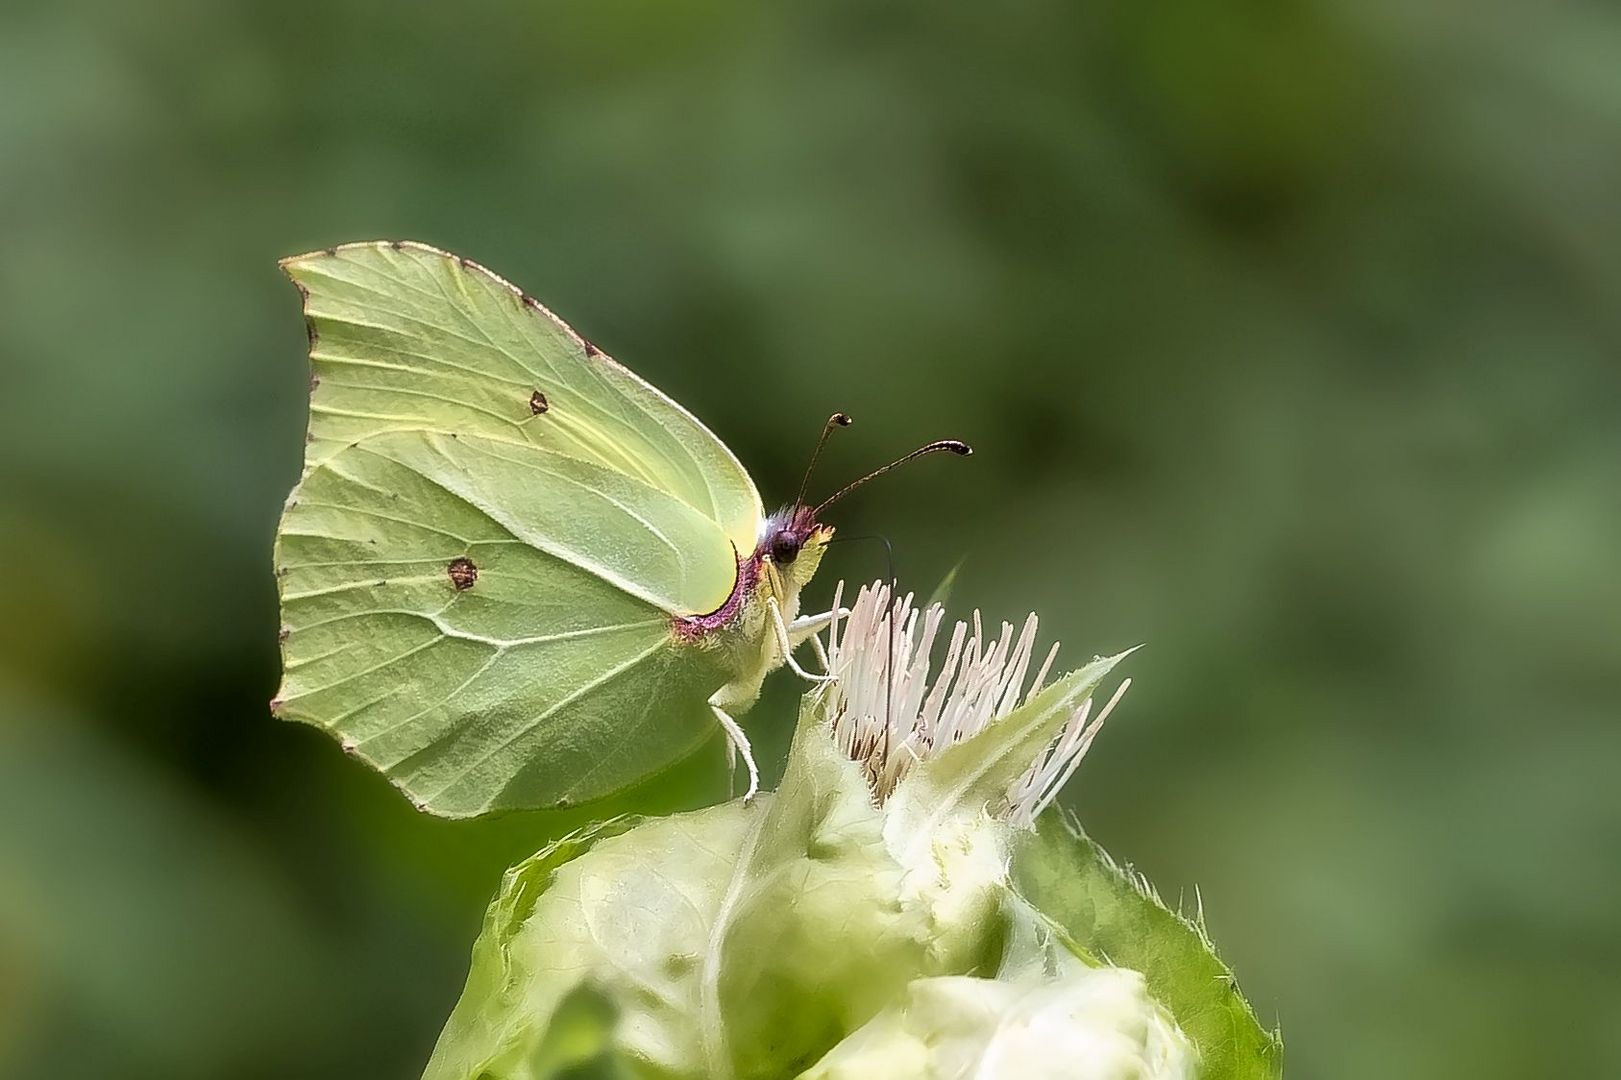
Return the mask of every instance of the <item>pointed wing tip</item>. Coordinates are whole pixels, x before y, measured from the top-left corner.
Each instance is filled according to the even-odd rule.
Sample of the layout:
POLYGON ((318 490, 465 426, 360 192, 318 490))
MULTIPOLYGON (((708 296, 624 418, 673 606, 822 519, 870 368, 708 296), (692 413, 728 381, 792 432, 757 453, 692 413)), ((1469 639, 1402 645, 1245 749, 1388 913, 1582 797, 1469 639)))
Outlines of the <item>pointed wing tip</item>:
POLYGON ((319 261, 335 257, 345 250, 358 245, 352 244, 345 244, 287 256, 278 259, 277 264, 284 274, 297 280, 296 272, 308 265, 319 261))
POLYGON ((352 252, 389 250, 396 251, 417 251, 455 259, 454 255, 420 241, 391 239, 380 239, 365 241, 354 241, 278 258, 278 267, 290 276, 294 276, 294 271, 304 266, 352 252))

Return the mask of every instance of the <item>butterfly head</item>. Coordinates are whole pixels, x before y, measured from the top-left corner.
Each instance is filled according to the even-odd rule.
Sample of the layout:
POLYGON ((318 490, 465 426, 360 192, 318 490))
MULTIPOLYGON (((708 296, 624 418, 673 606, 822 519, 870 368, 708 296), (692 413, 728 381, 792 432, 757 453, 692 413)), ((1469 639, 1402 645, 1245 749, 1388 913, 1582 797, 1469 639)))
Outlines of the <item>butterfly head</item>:
POLYGON ((754 556, 761 562, 770 564, 786 590, 796 595, 815 573, 834 530, 832 526, 816 522, 813 508, 794 504, 766 518, 754 556))

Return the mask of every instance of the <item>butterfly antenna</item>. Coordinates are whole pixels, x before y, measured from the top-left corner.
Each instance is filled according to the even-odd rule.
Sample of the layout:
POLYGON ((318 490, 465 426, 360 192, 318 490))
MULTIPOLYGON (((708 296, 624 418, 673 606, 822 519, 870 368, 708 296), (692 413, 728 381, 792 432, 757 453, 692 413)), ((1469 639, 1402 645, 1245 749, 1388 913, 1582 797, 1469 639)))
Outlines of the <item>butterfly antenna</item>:
POLYGON ((794 503, 796 508, 804 505, 805 492, 813 470, 821 452, 830 434, 835 427, 846 427, 852 423, 852 418, 841 412, 835 412, 827 420, 821 432, 802 478, 802 482, 794 503))
POLYGON ((929 443, 861 477, 842 488, 816 506, 812 515, 819 518, 822 511, 848 494, 869 481, 917 458, 941 451, 947 451, 960 456, 968 456, 973 452, 969 445, 961 441, 948 439, 929 443))

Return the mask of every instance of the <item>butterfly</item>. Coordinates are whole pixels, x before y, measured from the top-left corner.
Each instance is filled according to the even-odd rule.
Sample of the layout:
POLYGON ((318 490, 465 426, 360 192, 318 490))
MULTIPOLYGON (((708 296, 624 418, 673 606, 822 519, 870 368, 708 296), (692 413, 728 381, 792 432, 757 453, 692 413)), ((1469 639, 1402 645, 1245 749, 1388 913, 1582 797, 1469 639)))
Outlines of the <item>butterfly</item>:
MULTIPOLYGON (((321 727, 395 783, 420 809, 448 817, 572 805, 623 790, 690 753, 720 725, 748 765, 750 795, 758 779, 746 737, 734 717, 754 704, 766 674, 784 664, 813 682, 829 679, 801 668, 792 652, 833 614, 801 616, 800 597, 833 535, 820 513, 864 481, 925 453, 971 451, 955 439, 928 443, 810 507, 803 498, 768 516, 752 480, 732 452, 688 411, 599 350, 520 289, 468 259, 413 242, 372 242, 291 257, 280 264, 302 294, 313 370, 304 472, 285 505, 274 553, 281 609, 282 684, 270 707, 280 717, 321 727)), ((838 413, 823 427, 811 465, 831 430, 850 421, 838 413)))

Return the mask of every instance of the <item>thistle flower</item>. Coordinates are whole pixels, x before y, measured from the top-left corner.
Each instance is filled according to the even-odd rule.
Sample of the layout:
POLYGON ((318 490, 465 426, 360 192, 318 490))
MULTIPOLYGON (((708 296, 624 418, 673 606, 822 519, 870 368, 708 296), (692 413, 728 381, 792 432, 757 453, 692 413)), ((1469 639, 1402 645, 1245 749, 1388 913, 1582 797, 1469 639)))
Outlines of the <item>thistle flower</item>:
POLYGON ((1034 665, 1037 619, 987 635, 978 615, 947 630, 945 612, 875 582, 814 641, 833 680, 807 695, 778 790, 667 818, 614 818, 559 841, 513 869, 487 916, 464 994, 448 1022, 423 1080, 542 1080, 584 1063, 673 1080, 745 1080, 792 1075, 807 1080, 917 1080, 942 1075, 1188 1078, 1197 1058, 1219 1076, 1276 1080, 1271 1046, 1196 927, 1179 921, 1130 881, 1108 877, 1090 843, 1050 813, 1031 831, 1087 750, 1126 684, 1097 710, 1090 698, 1120 657, 1101 658, 1051 679, 1057 646, 1034 665), (1208 1037, 1196 1043, 1183 1025, 1196 1023, 1208 1037))
MULTIPOLYGON (((825 655, 828 670, 837 679, 824 690, 825 715, 838 748, 863 768, 875 801, 881 806, 913 767, 974 736, 1041 692, 1060 648, 1055 641, 1026 688, 1038 627, 1037 615, 1031 613, 1015 636, 1013 625, 1003 622, 998 636, 988 639, 977 609, 969 622, 955 622, 940 669, 930 678, 933 656, 946 615, 939 603, 918 608, 911 593, 899 597, 881 581, 863 586, 841 624, 842 581, 837 588, 825 655)), ((1015 826, 1030 827, 1075 772, 1103 724, 1131 683, 1127 678, 1094 716, 1091 695, 1077 706, 1056 736, 1008 789, 1005 818, 1015 826)))

